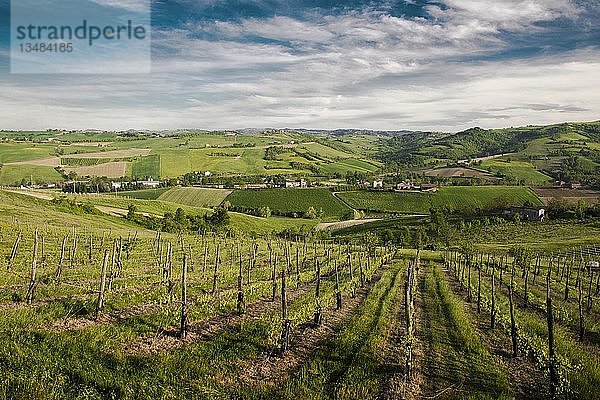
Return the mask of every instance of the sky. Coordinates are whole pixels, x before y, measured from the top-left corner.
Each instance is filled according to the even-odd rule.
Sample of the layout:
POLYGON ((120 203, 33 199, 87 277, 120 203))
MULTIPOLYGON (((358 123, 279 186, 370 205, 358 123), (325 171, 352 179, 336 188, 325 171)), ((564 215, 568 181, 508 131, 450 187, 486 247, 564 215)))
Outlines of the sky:
MULTIPOLYGON (((457 131, 475 126, 493 128, 574 121, 600 120, 600 0, 407 0, 401 1, 153 0, 151 4, 152 35, 151 72, 114 74, 10 74, 10 1, 0 0, 0 129, 92 129, 115 130, 138 129, 212 129, 281 128, 457 131)), ((102 7, 137 11, 149 2, 142 0, 89 0, 102 7)))

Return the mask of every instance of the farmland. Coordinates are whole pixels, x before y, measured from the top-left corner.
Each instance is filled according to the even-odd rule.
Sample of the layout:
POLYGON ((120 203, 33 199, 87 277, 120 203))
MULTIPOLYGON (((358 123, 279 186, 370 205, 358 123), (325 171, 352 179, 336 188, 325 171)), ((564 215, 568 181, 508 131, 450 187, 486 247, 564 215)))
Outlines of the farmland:
POLYGON ((163 193, 157 198, 160 200, 185 205, 209 208, 219 206, 231 192, 230 190, 197 188, 173 188, 163 193))
POLYGON ((307 212, 308 209, 312 207, 317 211, 322 210, 324 220, 338 220, 350 214, 353 219, 352 210, 332 195, 330 191, 326 189, 271 189, 269 190, 238 190, 229 195, 226 200, 234 206, 246 209, 255 209, 268 206, 271 210, 286 214, 296 214, 300 216, 307 212))
MULTIPOLYGON (((366 241, 340 247, 333 242, 310 243, 260 239, 160 234, 137 228, 135 236, 127 223, 113 217, 94 215, 70 217, 82 221, 108 218, 114 227, 86 223, 75 230, 68 224, 51 224, 36 232, 23 224, 15 257, 10 255, 19 231, 11 219, 0 219, 0 250, 8 255, 3 261, 0 283, 0 306, 4 312, 0 332, 0 357, 8 368, 0 380, 0 390, 9 398, 28 398, 35 394, 47 398, 86 396, 132 398, 145 397, 178 398, 208 392, 224 398, 354 398, 401 397, 402 392, 431 397, 443 390, 445 398, 460 398, 465 389, 475 398, 550 398, 550 392, 567 390, 578 398, 592 399, 597 377, 597 353, 583 350, 596 348, 597 303, 586 316, 586 342, 577 340, 576 294, 568 302, 561 301, 560 269, 550 273, 551 295, 555 301, 557 369, 561 380, 554 385, 547 374, 545 318, 536 307, 543 298, 544 279, 550 258, 543 258, 539 269, 532 260, 528 290, 520 274, 523 263, 506 252, 494 253, 494 259, 462 252, 417 252, 375 245, 370 251, 366 241), (519 326, 516 357, 512 356, 507 282, 513 277, 515 292, 528 291, 530 306, 525 308, 522 296, 516 301, 514 314, 519 326), (495 307, 496 325, 490 326, 490 307, 495 307), (35 277, 31 276, 31 260, 38 260, 35 277), (566 369, 570 362, 586 375, 566 369), (315 311, 320 313, 320 324, 314 324, 315 311), (492 274, 496 291, 492 292, 492 274)), ((45 201, 5 193, 4 207, 47 207, 49 213, 62 213, 45 201)), ((595 282, 595 276, 582 275, 584 282, 595 282)))
POLYGON ((535 169, 531 163, 520 161, 487 160, 481 163, 481 168, 482 168, 491 172, 505 176, 509 178, 513 181, 521 181, 527 184, 538 185, 547 184, 551 179, 551 178, 535 169))
MULTIPOLYGON (((539 128, 522 129, 534 138, 521 147, 512 137, 514 130, 493 132, 498 141, 507 140, 495 155, 475 150, 498 150, 479 129, 451 136, 432 133, 409 158, 410 168, 387 153, 391 138, 361 134, 337 137, 303 132, 273 131, 252 134, 180 132, 157 138, 144 134, 134 138, 111 133, 21 133, 27 141, 52 139, 52 143, 4 142, 0 184, 47 183, 68 179, 54 168, 76 172, 79 180, 117 162, 125 175, 116 191, 107 179, 89 180, 90 188, 0 188, 0 398, 81 399, 197 398, 202 399, 595 399, 600 380, 600 272, 589 264, 600 257, 600 229, 595 189, 537 188, 561 165, 546 152, 580 148, 593 134, 575 129, 548 137, 537 137, 539 128), (547 206, 548 216, 543 222, 504 217, 501 211, 512 205, 547 206), (436 192, 390 191, 400 181, 439 184, 436 192), (452 161, 462 155, 482 164, 463 168, 452 161), (134 181, 149 178, 162 180, 156 189, 134 181), (384 191, 366 190, 378 177, 384 181, 384 191), (20 150, 33 148, 32 159, 20 150), (282 188, 291 183, 309 188, 282 188)), ((593 164, 571 164, 567 170, 580 174, 593 164)))
POLYGON ((513 187, 441 187, 437 193, 397 192, 341 192, 337 195, 353 208, 369 211, 389 213, 422 214, 428 214, 432 207, 441 208, 447 208, 453 210, 465 210, 488 209, 497 205, 499 201, 514 205, 521 205, 527 203, 534 205, 542 204, 539 199, 529 188, 513 187))

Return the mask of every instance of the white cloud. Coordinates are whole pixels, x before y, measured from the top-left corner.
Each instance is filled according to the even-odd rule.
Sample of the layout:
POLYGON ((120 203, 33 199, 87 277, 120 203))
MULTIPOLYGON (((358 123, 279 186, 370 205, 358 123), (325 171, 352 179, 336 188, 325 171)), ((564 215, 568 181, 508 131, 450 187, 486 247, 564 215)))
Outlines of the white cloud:
POLYGON ((148 13, 150 10, 150 0, 90 0, 93 2, 105 6, 115 8, 119 8, 130 12, 143 13, 148 13))
POLYGON ((101 128, 108 129, 196 127, 200 128, 287 127, 455 130, 475 125, 494 127, 598 118, 596 111, 600 110, 600 50, 594 48, 512 61, 459 61, 508 49, 510 45, 499 38, 499 30, 522 31, 533 28, 534 23, 577 14, 578 9, 568 1, 506 0, 500 3, 494 1, 446 0, 447 9, 429 8, 435 19, 393 17, 380 12, 367 11, 302 20, 282 17, 191 25, 179 30, 154 32, 155 57, 152 76, 86 78, 63 76, 57 79, 0 78, 0 109, 11 117, 3 122, 2 128, 101 128), (224 39, 215 41, 196 38, 204 31, 224 39), (250 35, 268 39, 262 43, 246 41, 250 35))

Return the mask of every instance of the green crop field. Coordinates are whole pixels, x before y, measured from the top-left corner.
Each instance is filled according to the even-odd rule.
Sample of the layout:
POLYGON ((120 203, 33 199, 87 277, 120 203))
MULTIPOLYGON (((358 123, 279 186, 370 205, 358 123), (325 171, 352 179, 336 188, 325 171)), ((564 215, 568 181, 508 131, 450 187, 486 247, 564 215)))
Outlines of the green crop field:
POLYGON ((352 211, 343 203, 333 196, 329 190, 325 189, 268 189, 264 190, 236 190, 226 198, 232 205, 249 209, 255 209, 263 207, 268 207, 272 210, 284 213, 296 213, 299 217, 311 207, 318 211, 322 209, 324 213, 324 220, 334 220, 342 218, 352 211))
POLYGON ((392 213, 428 214, 431 207, 445 207, 453 210, 486 209, 494 206, 500 201, 506 204, 521 205, 528 203, 535 205, 542 205, 541 200, 528 188, 519 187, 486 186, 482 187, 442 187, 435 193, 393 192, 372 192, 368 191, 342 192, 337 195, 353 208, 377 212, 392 213))
POLYGON ((161 195, 167 191, 172 190, 169 188, 156 188, 154 189, 145 189, 132 191, 118 192, 117 195, 123 197, 146 200, 154 200, 158 199, 161 195))
POLYGON ((373 173, 379 170, 379 167, 369 162, 361 160, 355 159, 345 159, 330 164, 326 163, 319 164, 321 171, 328 173, 338 173, 345 174, 348 172, 354 172, 373 173))
POLYGON ((133 163, 132 168, 132 177, 135 179, 147 179, 151 178, 156 179, 161 179, 161 157, 158 155, 149 155, 151 156, 141 157, 137 158, 133 163))
POLYGON ((512 161, 508 162, 500 160, 487 160, 482 162, 480 167, 495 174, 497 174, 508 177, 513 181, 520 181, 526 184, 537 185, 543 185, 551 182, 552 178, 535 169, 531 163, 522 161, 512 161))
POLYGON ((229 190, 198 188, 192 188, 176 187, 162 193, 158 199, 164 201, 185 205, 192 206, 209 208, 219 206, 232 191, 229 190))

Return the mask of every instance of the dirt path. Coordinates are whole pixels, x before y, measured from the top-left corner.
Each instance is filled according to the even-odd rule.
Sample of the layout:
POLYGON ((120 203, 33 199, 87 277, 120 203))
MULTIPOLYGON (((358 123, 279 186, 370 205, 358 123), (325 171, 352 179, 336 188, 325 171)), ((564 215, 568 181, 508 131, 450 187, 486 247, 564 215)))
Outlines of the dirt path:
POLYGON ((44 200, 52 200, 55 198, 51 194, 34 191, 28 190, 4 190, 4 191, 17 194, 24 195, 44 200))
MULTIPOLYGON (((393 312, 396 317, 391 328, 385 360, 388 373, 388 377, 385 385, 382 389, 380 397, 385 400, 408 399, 416 399, 420 398, 422 377, 418 367, 418 360, 422 358, 422 344, 417 336, 413 345, 413 378, 409 381, 406 380, 406 374, 404 341, 406 336, 405 306, 403 298, 398 298, 396 302, 393 312)), ((415 323, 417 327, 420 323, 420 311, 418 308, 422 294, 418 284, 415 293, 416 302, 415 313, 415 323)), ((406 274, 404 274, 402 279, 406 280, 406 274)))
POLYGON ((241 377, 243 383, 251 385, 271 386, 275 385, 292 371, 300 366, 321 344, 324 340, 339 332, 343 325, 359 307, 364 301, 373 287, 380 279, 384 271, 388 269, 390 265, 385 265, 379 269, 368 284, 363 288, 357 289, 354 298, 347 295, 343 296, 343 306, 341 310, 335 310, 333 305, 324 311, 322 324, 317 328, 310 322, 305 323, 294 330, 290 338, 289 350, 285 353, 285 357, 278 356, 274 351, 268 354, 264 354, 257 359, 251 361, 242 368, 241 377))
POLYGON ((452 299, 443 287, 446 277, 439 276, 432 268, 438 268, 431 265, 419 275, 418 283, 421 296, 418 300, 417 306, 421 311, 422 317, 417 325, 416 334, 422 344, 423 354, 417 358, 417 368, 423 379, 421 386, 422 396, 429 398, 450 399, 470 396, 498 396, 500 391, 508 390, 508 387, 502 388, 504 378, 494 358, 481 352, 475 347, 466 346, 477 346, 462 329, 452 309, 452 299))
POLYGON ((379 221, 382 219, 360 219, 358 220, 349 220, 336 222, 324 223, 320 223, 314 228, 318 231, 322 231, 326 230, 333 231, 354 226, 365 224, 371 222, 379 221))
MULTIPOLYGON (((178 337, 178 328, 171 326, 158 329, 156 335, 152 337, 140 337, 126 345, 124 352, 130 354, 143 354, 156 353, 162 351, 182 348, 186 345, 201 340, 207 340, 216 334, 226 329, 254 319, 258 319, 279 309, 280 305, 279 301, 271 301, 271 299, 266 297, 258 300, 247 305, 246 314, 240 315, 233 311, 189 323, 187 339, 181 340, 178 337)), ((309 282, 297 289, 290 290, 288 294, 288 301, 292 301, 302 296, 313 289, 309 282)))

